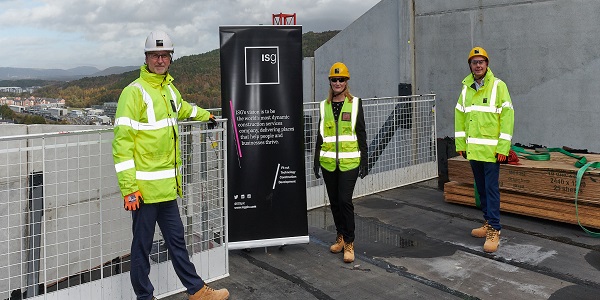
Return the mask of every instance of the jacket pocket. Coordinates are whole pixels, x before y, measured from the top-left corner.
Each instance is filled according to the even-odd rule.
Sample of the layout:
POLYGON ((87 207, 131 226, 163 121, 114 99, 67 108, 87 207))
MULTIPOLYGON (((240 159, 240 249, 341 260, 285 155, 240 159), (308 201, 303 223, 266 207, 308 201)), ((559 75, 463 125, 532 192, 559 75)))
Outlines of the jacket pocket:
POLYGON ((356 143, 351 142, 347 142, 345 143, 341 143, 341 151, 344 152, 354 152, 358 151, 358 144, 356 143))
POLYGON ((325 152, 331 152, 335 151, 334 143, 323 143, 321 147, 321 150, 325 152))
POLYGON ((135 162, 144 165, 144 169, 151 170, 162 170, 166 168, 172 168, 174 164, 174 158, 173 153, 165 152, 150 152, 141 154, 142 159, 141 162, 135 162))
POLYGON ((352 130, 351 123, 347 121, 342 121, 340 125, 340 131, 341 135, 352 135, 352 130))
MULTIPOLYGON (((499 121, 496 114, 486 113, 481 113, 477 115, 478 130, 480 137, 485 138, 490 138, 497 139, 499 136, 499 121)), ((474 128, 470 128, 471 130, 474 128)))

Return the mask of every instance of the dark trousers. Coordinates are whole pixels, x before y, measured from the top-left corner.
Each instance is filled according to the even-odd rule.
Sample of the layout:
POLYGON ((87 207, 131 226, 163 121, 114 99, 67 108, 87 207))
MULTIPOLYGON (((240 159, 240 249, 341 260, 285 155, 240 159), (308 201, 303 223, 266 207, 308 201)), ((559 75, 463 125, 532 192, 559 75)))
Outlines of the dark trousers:
POLYGON ((475 181, 480 198, 480 203, 484 218, 494 229, 499 230, 501 229, 500 218, 500 204, 499 181, 499 174, 500 164, 496 163, 476 161, 471 160, 470 162, 474 176, 475 181))
POLYGON ((355 237, 355 231, 354 208, 352 201, 352 197, 354 189, 358 176, 359 168, 357 168, 343 172, 338 169, 336 169, 333 173, 321 168, 323 176, 330 202, 330 206, 335 224, 337 233, 343 235, 344 242, 349 243, 353 242, 355 237))
POLYGON ((132 228, 133 232, 133 238, 131 246, 131 266, 130 279, 138 300, 152 299, 154 289, 152 284, 149 279, 150 267, 149 256, 153 242, 156 222, 158 224, 164 238, 175 271, 184 286, 186 287, 189 294, 194 294, 204 286, 204 282, 197 273, 194 265, 189 258, 184 238, 184 230, 178 208, 177 201, 173 200, 154 204, 142 204, 138 210, 132 212, 133 220, 132 228))

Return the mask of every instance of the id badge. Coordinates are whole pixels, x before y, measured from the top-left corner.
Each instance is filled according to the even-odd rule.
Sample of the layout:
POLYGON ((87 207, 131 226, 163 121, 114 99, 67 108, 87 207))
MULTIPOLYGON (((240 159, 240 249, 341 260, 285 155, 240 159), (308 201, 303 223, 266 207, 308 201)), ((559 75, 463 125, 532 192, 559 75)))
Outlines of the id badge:
POLYGON ((351 114, 347 112, 343 112, 342 115, 342 121, 351 121, 351 114))

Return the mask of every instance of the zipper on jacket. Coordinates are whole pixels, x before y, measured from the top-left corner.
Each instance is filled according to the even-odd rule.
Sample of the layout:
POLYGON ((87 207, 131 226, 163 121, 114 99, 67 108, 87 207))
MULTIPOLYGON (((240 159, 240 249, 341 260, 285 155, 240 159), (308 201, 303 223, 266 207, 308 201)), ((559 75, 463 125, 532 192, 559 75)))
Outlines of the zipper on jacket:
MULTIPOLYGON (((339 138, 338 125, 338 121, 339 120, 335 119, 335 128, 336 140, 335 144, 336 156, 336 169, 340 168, 339 167, 339 138)), ((341 111, 340 112, 341 114, 341 111)))
MULTIPOLYGON (((174 115, 175 121, 173 122, 169 121, 173 134, 174 145, 174 162, 175 176, 177 193, 182 195, 183 191, 180 191, 180 184, 178 179, 179 171, 177 167, 177 136, 175 128, 175 122, 177 122, 178 116, 177 117, 178 114, 175 103, 175 99, 170 99, 172 100, 168 101, 164 98, 166 96, 163 96, 163 99, 168 102, 170 102, 172 110, 172 114, 174 115)), ((166 75, 165 78, 161 84, 161 92, 164 87, 165 89, 165 85, 166 75)), ((170 121, 174 118, 171 118, 171 114, 167 114, 170 121)))

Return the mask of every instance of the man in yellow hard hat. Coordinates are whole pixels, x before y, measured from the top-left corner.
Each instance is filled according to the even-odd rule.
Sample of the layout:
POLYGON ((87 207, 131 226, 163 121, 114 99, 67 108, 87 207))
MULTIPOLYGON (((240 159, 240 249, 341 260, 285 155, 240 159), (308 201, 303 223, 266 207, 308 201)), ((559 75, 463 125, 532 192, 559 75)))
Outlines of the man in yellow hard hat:
POLYGON ((455 137, 456 151, 461 155, 469 160, 473 173, 477 190, 480 196, 480 201, 484 219, 483 225, 470 231, 473 237, 487 238, 483 248, 485 252, 494 252, 498 249, 501 229, 500 219, 499 162, 506 162, 510 149, 514 126, 514 110, 507 86, 502 80, 496 78, 488 66, 489 58, 487 51, 480 47, 475 47, 469 52, 468 61, 471 73, 462 82, 463 86, 455 110, 455 137))

